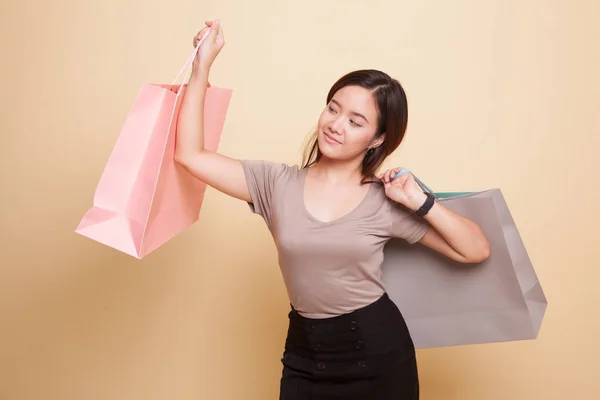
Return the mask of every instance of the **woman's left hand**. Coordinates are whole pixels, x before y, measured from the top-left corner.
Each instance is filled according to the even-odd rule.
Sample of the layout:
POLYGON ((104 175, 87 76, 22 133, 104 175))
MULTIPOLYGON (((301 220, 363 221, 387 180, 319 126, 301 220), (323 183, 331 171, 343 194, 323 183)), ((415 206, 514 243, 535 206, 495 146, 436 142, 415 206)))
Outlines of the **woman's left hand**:
POLYGON ((387 197, 394 201, 403 205, 413 211, 417 210, 422 206, 426 199, 426 195, 425 194, 410 173, 405 173, 394 179, 392 178, 403 168, 393 168, 395 169, 390 169, 377 177, 384 183, 385 191, 387 197))

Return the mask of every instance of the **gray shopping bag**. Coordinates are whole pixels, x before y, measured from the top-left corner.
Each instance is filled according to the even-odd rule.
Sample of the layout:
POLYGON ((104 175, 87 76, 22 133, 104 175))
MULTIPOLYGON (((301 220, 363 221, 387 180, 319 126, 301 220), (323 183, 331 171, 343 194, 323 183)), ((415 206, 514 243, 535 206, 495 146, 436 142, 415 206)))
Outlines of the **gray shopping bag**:
MULTIPOLYGON (((478 223, 489 240, 491 247, 490 257, 480 264, 462 264, 449 259, 420 244, 410 245, 403 240, 395 239, 388 242, 384 251, 383 280, 389 295, 403 313, 416 347, 425 348, 522 340, 537 338, 547 305, 547 301, 510 211, 500 190, 492 189, 487 191, 468 193, 434 193, 438 201, 446 207, 478 223)), ((422 182, 417 180, 420 185, 430 191, 422 182)))

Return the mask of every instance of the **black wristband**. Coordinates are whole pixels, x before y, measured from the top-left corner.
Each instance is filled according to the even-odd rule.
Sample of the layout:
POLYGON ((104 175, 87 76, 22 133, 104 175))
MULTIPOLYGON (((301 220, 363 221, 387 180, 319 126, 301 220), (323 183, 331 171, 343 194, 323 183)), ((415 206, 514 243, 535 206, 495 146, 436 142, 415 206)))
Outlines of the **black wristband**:
POLYGON ((425 201, 421 207, 416 211, 415 212, 416 215, 420 217, 424 217, 434 205, 435 200, 434 196, 430 193, 425 193, 427 197, 425 201))

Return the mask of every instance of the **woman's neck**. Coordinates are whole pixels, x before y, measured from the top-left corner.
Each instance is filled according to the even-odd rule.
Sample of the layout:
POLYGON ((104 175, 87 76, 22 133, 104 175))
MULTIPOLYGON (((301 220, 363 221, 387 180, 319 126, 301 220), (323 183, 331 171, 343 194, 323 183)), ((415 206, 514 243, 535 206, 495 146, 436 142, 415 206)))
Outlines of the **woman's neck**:
POLYGON ((362 166, 359 159, 359 161, 346 161, 340 162, 323 157, 314 165, 311 168, 315 177, 322 179, 333 185, 346 185, 351 182, 358 184, 360 184, 362 177, 362 166))

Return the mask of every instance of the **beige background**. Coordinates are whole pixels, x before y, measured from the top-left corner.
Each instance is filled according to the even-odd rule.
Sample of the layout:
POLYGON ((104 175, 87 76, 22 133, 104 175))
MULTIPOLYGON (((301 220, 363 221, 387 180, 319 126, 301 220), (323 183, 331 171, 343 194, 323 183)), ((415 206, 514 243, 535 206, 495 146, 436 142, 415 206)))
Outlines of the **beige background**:
POLYGON ((0 296, 0 400, 277 399, 288 304, 270 237, 261 219, 249 213, 246 205, 209 189, 198 223, 141 262, 74 233, 74 228, 91 202, 95 186, 136 93, 144 82, 169 83, 190 54, 192 37, 207 18, 221 17, 228 42, 212 72, 212 83, 235 89, 219 150, 230 156, 299 162, 301 142, 316 122, 330 84, 342 74, 363 66, 383 69, 401 80, 410 98, 409 132, 403 146, 386 165, 408 166, 436 190, 473 190, 502 187, 550 302, 539 339, 533 341, 423 350, 418 352, 423 399, 597 399, 600 395, 599 345, 600 251, 598 247, 600 146, 598 99, 600 92, 600 7, 597 1, 443 1, 215 1, 30 1, 4 0, 1 5, 2 76, 2 178, 0 296))

